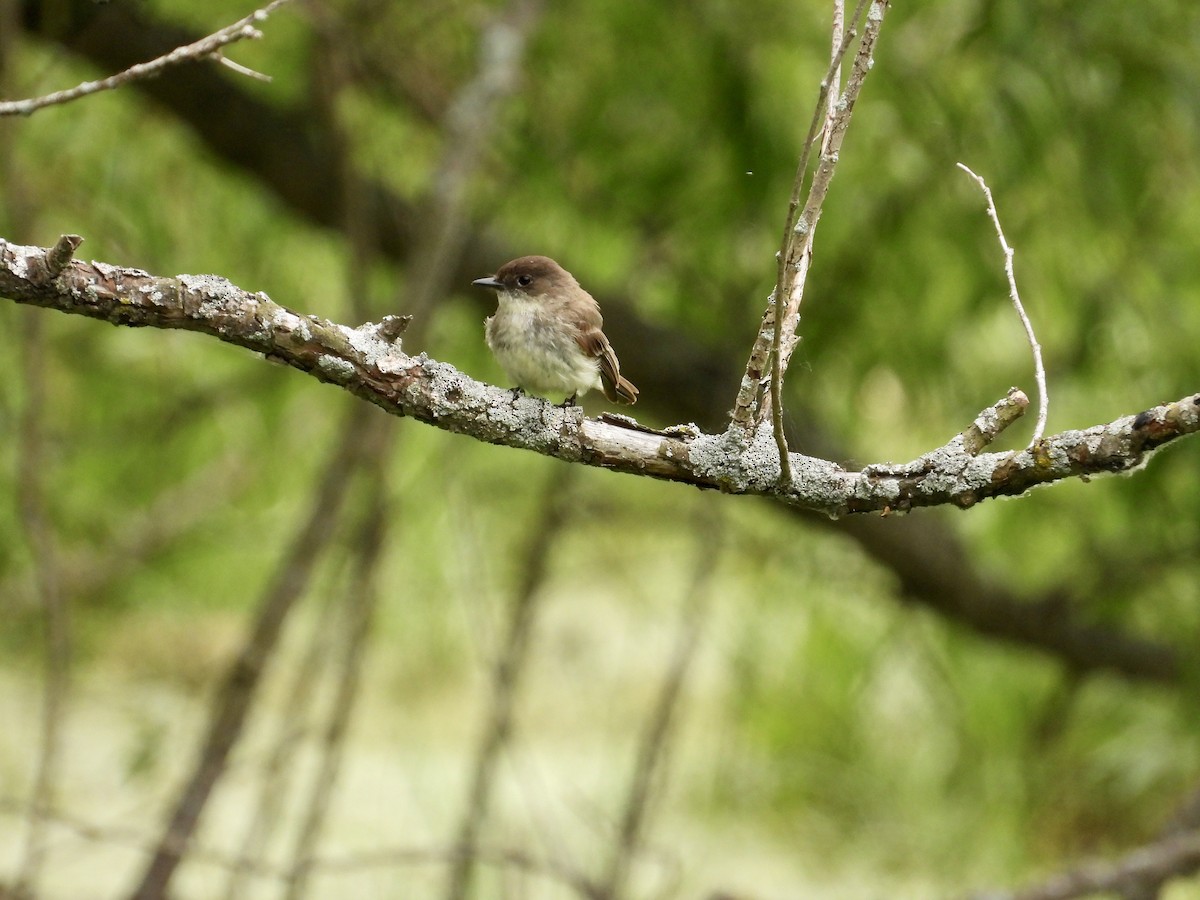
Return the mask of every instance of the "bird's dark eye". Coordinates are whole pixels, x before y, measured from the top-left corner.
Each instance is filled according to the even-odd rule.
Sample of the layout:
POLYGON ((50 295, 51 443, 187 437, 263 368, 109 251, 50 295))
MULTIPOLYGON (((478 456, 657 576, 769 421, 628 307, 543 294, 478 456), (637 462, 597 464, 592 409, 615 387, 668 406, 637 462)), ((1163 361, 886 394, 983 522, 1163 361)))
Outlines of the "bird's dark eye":
POLYGON ((518 285, 522 287, 527 287, 531 285, 533 281, 532 275, 527 274, 523 274, 518 276, 516 280, 518 285))

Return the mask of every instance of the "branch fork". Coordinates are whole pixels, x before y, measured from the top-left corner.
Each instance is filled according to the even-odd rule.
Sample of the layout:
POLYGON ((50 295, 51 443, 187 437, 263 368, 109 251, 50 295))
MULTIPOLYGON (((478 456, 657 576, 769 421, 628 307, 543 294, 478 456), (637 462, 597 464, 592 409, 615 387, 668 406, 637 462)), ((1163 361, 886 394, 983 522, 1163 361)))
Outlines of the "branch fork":
POLYGON ((811 256, 815 230, 839 157, 839 151, 864 81, 873 64, 872 54, 887 5, 886 0, 871 0, 863 32, 845 91, 838 97, 834 89, 840 82, 841 63, 855 37, 868 0, 860 0, 847 31, 844 27, 844 13, 840 1, 835 6, 830 68, 821 83, 818 100, 797 168, 777 262, 777 279, 751 353, 731 419, 731 425, 747 435, 770 418, 777 451, 780 483, 786 486, 792 479, 790 458, 783 426, 782 403, 782 380, 798 339, 799 312, 811 256), (811 151, 819 135, 823 135, 818 163, 803 208, 800 203, 811 151))

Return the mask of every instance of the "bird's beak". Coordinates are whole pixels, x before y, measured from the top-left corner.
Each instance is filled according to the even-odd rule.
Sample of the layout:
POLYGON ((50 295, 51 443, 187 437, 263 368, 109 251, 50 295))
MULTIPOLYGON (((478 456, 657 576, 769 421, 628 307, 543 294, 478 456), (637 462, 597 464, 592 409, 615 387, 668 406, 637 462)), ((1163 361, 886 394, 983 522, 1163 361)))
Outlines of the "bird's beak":
POLYGON ((503 286, 502 282, 498 281, 494 276, 488 276, 486 277, 477 279, 472 282, 473 285, 486 288, 495 289, 501 289, 503 286))

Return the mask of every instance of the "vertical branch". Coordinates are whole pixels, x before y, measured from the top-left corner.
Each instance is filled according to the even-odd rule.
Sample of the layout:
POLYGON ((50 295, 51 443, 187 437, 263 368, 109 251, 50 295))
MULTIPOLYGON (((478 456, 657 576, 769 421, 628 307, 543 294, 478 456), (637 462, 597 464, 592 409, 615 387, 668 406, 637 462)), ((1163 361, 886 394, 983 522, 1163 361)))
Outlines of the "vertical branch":
POLYGON ((721 538, 721 521, 706 507, 698 527, 697 556, 690 584, 681 607, 674 649, 654 706, 649 716, 639 745, 616 841, 606 874, 600 883, 600 895, 614 900, 624 895, 630 869, 636 858, 648 815, 656 778, 666 765, 673 726, 678 714, 679 700, 704 627, 709 617, 712 599, 711 580, 720 556, 721 538))
POLYGON ((307 588, 316 565, 330 542, 349 481, 359 462, 364 435, 374 411, 366 404, 352 404, 341 438, 326 467, 306 520, 302 523, 262 599, 251 633, 228 671, 214 701, 212 715, 198 759, 178 797, 152 857, 132 895, 136 900, 159 900, 167 894, 167 888, 192 839, 202 813, 218 780, 224 774, 231 751, 241 735, 268 663, 275 652, 285 620, 307 588))
MULTIPOLYGON (((777 364, 781 358, 782 334, 781 324, 787 317, 780 315, 779 305, 795 234, 796 214, 818 123, 822 120, 822 105, 825 125, 826 144, 830 131, 829 125, 836 110, 835 102, 841 83, 841 61, 849 46, 845 37, 844 0, 834 0, 831 34, 831 61, 830 68, 820 87, 817 103, 798 167, 789 204, 780 250, 777 255, 777 273, 776 288, 771 295, 771 312, 773 319, 771 334, 771 409, 774 435, 780 460, 782 482, 789 485, 792 479, 788 445, 784 428, 782 400, 783 366, 777 364)), ((806 232, 802 257, 806 271, 811 249, 811 232, 806 232)), ((862 0, 853 18, 856 24, 862 9, 862 0)))
POLYGON ((986 201, 988 214, 994 226, 1005 261, 1005 271, 1009 287, 1011 301, 1024 328, 1032 352, 1039 395, 1039 412, 1034 432, 1029 446, 1036 444, 1043 436, 1048 414, 1048 396, 1041 348, 1036 338, 1031 321, 1027 315, 1020 299, 1014 272, 1014 251, 1007 241, 1001 225, 991 190, 983 178, 975 173, 964 164, 958 162, 957 166, 976 182, 984 194, 986 201))
POLYGON ((540 588, 546 576, 550 550, 568 518, 572 505, 574 466, 558 467, 548 482, 542 505, 542 514, 518 570, 524 574, 513 595, 506 634, 493 669, 488 717, 477 749, 468 799, 461 816, 452 852, 452 861, 445 894, 446 900, 463 900, 469 892, 480 835, 487 816, 497 762, 511 731, 516 698, 527 659, 530 639, 535 623, 540 588))
MULTIPOLYGON (((812 124, 804 145, 794 185, 777 262, 777 282, 750 355, 731 418, 731 426, 748 433, 767 418, 775 392, 781 393, 781 381, 798 338, 796 332, 814 233, 838 161, 840 150, 858 97, 873 63, 872 54, 887 7, 886 0, 860 0, 819 92, 812 124), (831 82, 857 33, 857 25, 865 13, 865 25, 846 88, 835 101, 830 95, 831 82), (800 204, 811 147, 823 121, 824 138, 820 156, 803 209, 800 204), (764 372, 771 366, 771 393, 765 393, 764 372)), ((780 426, 776 440, 785 447, 780 426)), ((781 451, 781 473, 783 469, 786 453, 781 451)))

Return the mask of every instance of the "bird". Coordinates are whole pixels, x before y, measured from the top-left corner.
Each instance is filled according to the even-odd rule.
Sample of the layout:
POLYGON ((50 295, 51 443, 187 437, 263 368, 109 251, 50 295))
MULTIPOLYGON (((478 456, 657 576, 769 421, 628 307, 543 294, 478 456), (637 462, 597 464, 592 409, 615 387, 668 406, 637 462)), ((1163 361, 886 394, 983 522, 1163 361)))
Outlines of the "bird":
POLYGON ((501 266, 494 275, 476 279, 471 284, 497 292, 498 310, 485 323, 485 340, 497 361, 519 390, 546 396, 564 396, 563 406, 575 405, 577 398, 593 388, 601 388, 609 401, 634 405, 640 391, 620 373, 618 358, 602 329, 603 321, 598 303, 571 274, 548 256, 517 257, 501 266))

